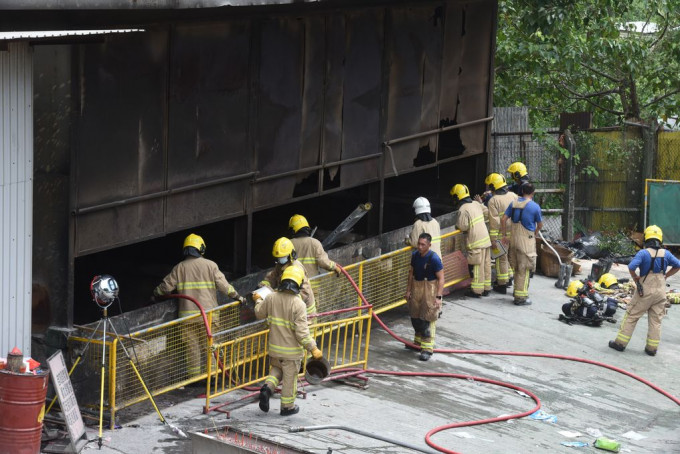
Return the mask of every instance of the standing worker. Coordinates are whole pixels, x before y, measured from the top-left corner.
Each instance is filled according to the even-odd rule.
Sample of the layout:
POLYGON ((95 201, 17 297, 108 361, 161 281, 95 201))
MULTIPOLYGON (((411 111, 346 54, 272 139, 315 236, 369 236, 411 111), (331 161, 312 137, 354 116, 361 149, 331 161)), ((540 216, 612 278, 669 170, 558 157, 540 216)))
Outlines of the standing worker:
POLYGON ((311 286, 307 277, 304 265, 298 260, 296 251, 291 240, 285 237, 280 237, 274 244, 272 254, 275 259, 275 267, 266 274, 265 278, 258 284, 261 286, 267 286, 273 289, 279 288, 284 270, 291 266, 299 267, 304 274, 300 290, 300 295, 302 299, 306 304, 308 316, 316 313, 316 307, 314 295, 311 286))
POLYGON ((313 277, 319 274, 319 268, 334 272, 339 276, 341 272, 339 266, 330 260, 320 241, 311 236, 311 229, 308 222, 304 216, 296 214, 289 219, 289 228, 293 234, 290 239, 297 254, 297 258, 303 265, 306 271, 307 277, 313 277))
POLYGON ((619 351, 624 351, 630 340, 639 319, 647 312, 648 318, 648 330, 644 352, 651 356, 656 355, 660 340, 662 319, 666 314, 666 279, 680 271, 680 261, 669 251, 662 247, 663 232, 657 225, 651 225, 644 230, 644 243, 645 249, 639 250, 628 266, 630 275, 635 282, 637 289, 626 309, 626 313, 623 319, 615 340, 609 342, 609 347, 619 351), (639 276, 635 273, 636 267, 641 271, 639 276), (672 268, 666 272, 668 265, 672 268))
POLYGON ((436 327, 436 322, 441 311, 444 285, 445 281, 443 267, 440 257, 431 248, 431 234, 423 233, 418 237, 417 248, 412 254, 406 293, 405 297, 407 301, 412 324, 415 331, 413 343, 421 349, 419 359, 423 361, 429 360, 433 353, 436 327))
POLYGON ((530 182, 526 166, 521 162, 514 162, 506 169, 511 176, 515 183, 508 189, 521 197, 523 196, 523 186, 530 182))
POLYGON ((528 296, 529 280, 536 267, 536 243, 535 238, 536 232, 542 229, 542 223, 541 208, 533 199, 535 189, 531 183, 524 183, 523 188, 523 195, 508 206, 500 222, 501 237, 504 244, 509 245, 509 262, 514 272, 513 291, 515 306, 528 305, 532 303, 528 296), (507 220, 511 220, 511 237, 507 238, 507 220))
POLYGON ((488 214, 488 209, 482 203, 472 200, 467 186, 457 183, 450 192, 459 211, 457 223, 457 229, 463 232, 467 232, 467 257, 468 265, 472 267, 472 279, 471 288, 464 295, 475 298, 488 295, 491 289, 491 266, 490 251, 491 243, 488 230, 485 223, 485 218, 488 214))
MULTIPOLYGON (((179 293, 192 297, 200 303, 205 311, 218 307, 217 290, 243 303, 245 301, 227 280, 216 263, 203 257, 206 249, 205 243, 201 237, 192 233, 185 238, 183 249, 184 260, 177 264, 158 286, 153 291, 154 298, 168 295, 175 290, 179 293)), ((201 333, 203 322, 200 317, 193 319, 187 330, 183 331, 183 339, 186 343, 187 355, 186 361, 188 375, 192 377, 201 373, 201 362, 205 355, 204 345, 200 345, 201 333)), ((185 317, 201 313, 194 303, 182 298, 179 303, 179 318, 185 317)))
POLYGON ((407 238, 406 243, 416 249, 421 232, 430 234, 432 238, 431 248, 441 259, 441 237, 440 226, 437 220, 432 217, 430 204, 428 199, 424 197, 418 197, 413 204, 413 208, 415 212, 416 219, 409 237, 407 238))
POLYGON ((301 268, 294 266, 289 266, 283 272, 280 285, 276 291, 257 301, 254 309, 257 319, 267 318, 269 326, 268 347, 270 370, 260 391, 259 400, 259 408, 265 412, 269 412, 269 400, 277 386, 281 383, 281 403, 280 416, 286 416, 298 413, 300 408, 295 404, 297 389, 297 378, 305 350, 309 351, 316 360, 322 359, 322 354, 309 331, 305 304, 299 296, 301 285, 305 277, 304 272, 301 268))
MULTIPOLYGON (((518 199, 517 193, 509 192, 505 178, 500 173, 490 173, 485 180, 486 185, 493 195, 488 201, 489 217, 489 233, 493 245, 498 240, 502 240, 500 233, 500 225, 502 217, 505 211, 510 204, 518 199)), ((493 287, 494 291, 506 295, 510 280, 512 271, 509 265, 508 255, 504 254, 495 258, 496 277, 496 281, 493 287)))

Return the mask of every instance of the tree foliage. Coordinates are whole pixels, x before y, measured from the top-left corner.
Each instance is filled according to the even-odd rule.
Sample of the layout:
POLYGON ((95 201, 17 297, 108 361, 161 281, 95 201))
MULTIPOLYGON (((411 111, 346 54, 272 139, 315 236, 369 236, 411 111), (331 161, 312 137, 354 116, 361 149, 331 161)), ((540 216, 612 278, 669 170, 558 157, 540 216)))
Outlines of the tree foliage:
POLYGON ((528 106, 532 108, 532 123, 542 126, 555 125, 560 112, 593 111, 595 126, 619 125, 624 120, 643 123, 658 119, 677 118, 680 113, 680 0, 500 0, 496 60, 495 106, 528 106))

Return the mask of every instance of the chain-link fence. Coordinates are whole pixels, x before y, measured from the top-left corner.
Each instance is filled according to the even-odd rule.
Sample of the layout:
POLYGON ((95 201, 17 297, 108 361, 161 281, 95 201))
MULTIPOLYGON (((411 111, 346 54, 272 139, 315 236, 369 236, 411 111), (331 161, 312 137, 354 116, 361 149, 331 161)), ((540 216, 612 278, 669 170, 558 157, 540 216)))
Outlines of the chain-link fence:
POLYGON ((658 134, 657 151, 657 155, 654 178, 664 180, 680 180, 680 131, 674 131, 672 132, 661 132, 658 134))

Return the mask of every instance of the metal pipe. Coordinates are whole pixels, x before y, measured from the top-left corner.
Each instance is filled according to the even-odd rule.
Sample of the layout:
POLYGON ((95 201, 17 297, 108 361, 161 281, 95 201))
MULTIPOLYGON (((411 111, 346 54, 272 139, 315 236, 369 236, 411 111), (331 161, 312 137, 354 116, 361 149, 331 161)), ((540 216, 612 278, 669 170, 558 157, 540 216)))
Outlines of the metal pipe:
POLYGON ((491 116, 480 119, 462 123, 460 124, 443 127, 428 131, 418 133, 411 135, 389 140, 383 143, 383 146, 391 145, 422 137, 436 134, 477 124, 491 121, 495 117, 491 116))
POLYGON ((158 192, 129 198, 83 208, 76 208, 72 213, 76 215, 89 213, 115 207, 122 206, 158 198, 165 196, 213 186, 241 180, 251 178, 259 172, 249 172, 249 173, 228 177, 213 180, 158 192))
POLYGON ((372 207, 372 203, 367 203, 359 204, 357 208, 349 215, 333 230, 329 236, 322 241, 322 246, 325 248, 332 246, 336 239, 343 234, 351 230, 351 229, 372 207))
POLYGON ((318 426, 306 426, 290 427, 288 430, 289 433, 296 433, 308 431, 323 430, 343 430, 361 435, 366 437, 375 439, 390 443, 395 445, 404 447, 412 450, 429 454, 438 454, 438 452, 433 450, 425 449, 415 445, 379 435, 350 427, 338 425, 320 425, 318 426))

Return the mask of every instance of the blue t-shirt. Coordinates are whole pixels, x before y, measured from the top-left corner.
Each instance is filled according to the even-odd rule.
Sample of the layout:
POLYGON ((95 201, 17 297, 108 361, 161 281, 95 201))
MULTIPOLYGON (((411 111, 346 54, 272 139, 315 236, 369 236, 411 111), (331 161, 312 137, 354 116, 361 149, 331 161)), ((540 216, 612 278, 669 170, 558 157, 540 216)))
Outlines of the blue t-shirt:
MULTIPOLYGON (((640 267, 640 277, 644 276, 649 273, 653 256, 646 250, 639 250, 628 266, 631 271, 635 271, 636 268, 640 267)), ((658 257, 654 260, 653 272, 656 273, 666 272, 666 267, 680 267, 680 262, 670 251, 666 250, 664 258, 658 257)))
MULTIPOLYGON (((528 231, 536 231, 536 223, 542 222, 541 209, 537 203, 532 200, 527 203, 524 209, 512 209, 513 202, 508 207, 504 213, 511 219, 513 223, 517 223, 521 221, 522 224, 528 231)), ((516 202, 522 202, 526 200, 525 198, 521 197, 516 202)))
POLYGON ((414 279, 418 281, 427 280, 429 281, 436 280, 436 273, 443 269, 443 265, 441 259, 434 251, 430 250, 423 258, 417 250, 412 253, 411 261, 411 265, 413 268, 414 279))

